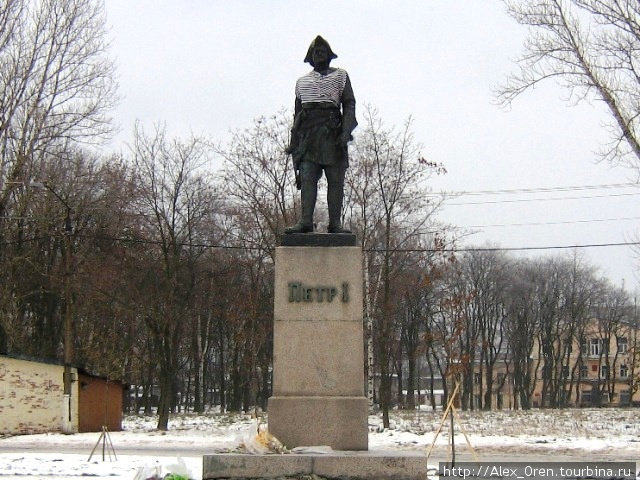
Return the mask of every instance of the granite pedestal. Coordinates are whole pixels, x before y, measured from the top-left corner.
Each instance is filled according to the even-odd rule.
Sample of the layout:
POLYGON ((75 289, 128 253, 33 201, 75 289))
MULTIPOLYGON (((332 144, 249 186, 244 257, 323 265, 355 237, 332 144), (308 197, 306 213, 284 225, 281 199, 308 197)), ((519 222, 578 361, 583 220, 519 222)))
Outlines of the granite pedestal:
POLYGON ((274 296, 274 349, 273 394, 268 405, 268 429, 287 447, 327 445, 336 450, 366 450, 368 446, 367 422, 368 404, 364 394, 362 254, 354 235, 304 234, 300 235, 285 235, 282 240, 283 245, 276 249, 274 296))
POLYGON ((290 234, 282 237, 280 246, 276 250, 274 297, 274 336, 273 393, 268 406, 268 430, 288 448, 304 446, 330 446, 335 452, 329 455, 295 454, 272 455, 220 454, 203 456, 203 479, 256 478, 279 478, 290 476, 315 474, 327 478, 372 479, 427 479, 425 456, 405 455, 368 452, 368 403, 364 393, 363 276, 363 257, 354 235, 336 234, 290 234))

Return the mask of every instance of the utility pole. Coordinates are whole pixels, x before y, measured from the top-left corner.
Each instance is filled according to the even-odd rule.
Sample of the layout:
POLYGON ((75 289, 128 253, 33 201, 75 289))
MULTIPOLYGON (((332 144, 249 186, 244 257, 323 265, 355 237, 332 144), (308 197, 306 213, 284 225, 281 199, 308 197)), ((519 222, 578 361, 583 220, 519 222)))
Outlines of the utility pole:
POLYGON ((66 402, 66 412, 67 417, 63 423, 66 427, 64 433, 73 433, 72 422, 72 364, 74 356, 73 339, 72 302, 71 285, 72 263, 72 235, 73 229, 70 216, 71 210, 65 202, 67 210, 67 214, 65 218, 64 230, 63 234, 64 238, 64 300, 65 304, 63 330, 63 353, 64 371, 63 375, 64 393, 64 398, 66 402))
POLYGON ((64 267, 63 280, 64 309, 63 316, 63 399, 63 418, 62 427, 63 433, 75 433, 73 423, 72 396, 72 384, 75 379, 73 378, 72 367, 74 356, 71 279, 72 273, 72 241, 73 227, 71 219, 71 208, 66 200, 60 196, 52 186, 46 182, 37 182, 33 181, 28 185, 32 188, 49 190, 66 209, 66 214, 63 227, 63 263, 64 267))

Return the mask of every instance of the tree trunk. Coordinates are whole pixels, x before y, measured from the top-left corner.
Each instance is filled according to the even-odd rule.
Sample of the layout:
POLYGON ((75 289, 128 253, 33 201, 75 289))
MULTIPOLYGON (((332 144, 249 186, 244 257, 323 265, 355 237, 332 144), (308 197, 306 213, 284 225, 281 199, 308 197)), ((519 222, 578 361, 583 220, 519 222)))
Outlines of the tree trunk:
POLYGON ((194 334, 193 367, 193 384, 194 397, 193 410, 197 413, 202 413, 204 409, 203 410, 202 388, 201 381, 203 378, 203 358, 202 353, 203 349, 202 334, 201 328, 202 328, 200 315, 197 315, 196 326, 194 334))
POLYGON ((484 402, 483 409, 489 412, 492 408, 493 381, 492 374, 492 370, 487 369, 487 373, 486 388, 484 395, 484 402))
POLYGON ((405 408, 405 400, 403 391, 404 383, 403 373, 402 368, 402 364, 399 358, 398 361, 394 362, 397 376, 397 402, 399 408, 405 408))
POLYGON ((408 357, 408 367, 407 390, 407 396, 406 400, 407 404, 407 408, 411 409, 415 409, 415 394, 416 372, 416 358, 414 354, 410 354, 408 357))
POLYGON ((224 339, 221 334, 220 340, 218 373, 219 383, 219 394, 220 412, 222 413, 227 410, 226 397, 226 369, 224 357, 224 339))
POLYGON ((371 303, 369 271, 369 257, 366 253, 364 256, 364 299, 365 303, 364 310, 364 324, 366 339, 366 354, 367 395, 370 410, 373 406, 375 385, 374 378, 374 352, 373 329, 373 321, 371 311, 371 303))
POLYGON ((388 370, 388 364, 385 366, 381 365, 380 371, 381 375, 379 394, 381 405, 383 417, 383 428, 390 428, 389 409, 390 409, 391 387, 390 376, 388 370))
POLYGON ((168 371, 162 372, 161 370, 161 390, 158 411, 158 420, 157 429, 161 431, 168 431, 168 423, 171 406, 171 402, 173 395, 173 380, 168 371))
POLYGON ((435 412, 436 407, 436 403, 434 393, 435 388, 435 384, 434 371, 430 356, 428 351, 427 353, 427 363, 430 370, 430 378, 429 382, 430 394, 431 407, 435 412))
POLYGON ((381 320, 382 324, 380 339, 382 356, 381 361, 381 404, 383 412, 383 428, 390 428, 389 415, 391 400, 390 346, 392 331, 391 325, 392 321, 391 317, 390 292, 390 267, 391 219, 389 211, 386 217, 385 242, 385 246, 383 272, 383 311, 381 320))

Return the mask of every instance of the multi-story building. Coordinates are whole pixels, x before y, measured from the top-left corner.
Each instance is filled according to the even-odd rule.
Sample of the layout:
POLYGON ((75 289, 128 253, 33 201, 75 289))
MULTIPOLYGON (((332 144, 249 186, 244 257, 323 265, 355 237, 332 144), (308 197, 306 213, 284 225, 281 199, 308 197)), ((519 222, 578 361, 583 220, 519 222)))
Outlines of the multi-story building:
MULTIPOLYGON (((529 362, 531 366, 529 387, 532 394, 531 407, 576 406, 640 406, 640 328, 628 323, 619 323, 612 328, 595 319, 590 321, 582 329, 574 329, 568 339, 557 338, 543 349, 537 338, 529 362)), ((512 362, 507 355, 502 355, 494 366, 491 408, 507 408, 522 407, 514 380, 512 362)), ((474 405, 477 409, 485 405, 486 385, 486 372, 477 361, 474 366, 474 405)))

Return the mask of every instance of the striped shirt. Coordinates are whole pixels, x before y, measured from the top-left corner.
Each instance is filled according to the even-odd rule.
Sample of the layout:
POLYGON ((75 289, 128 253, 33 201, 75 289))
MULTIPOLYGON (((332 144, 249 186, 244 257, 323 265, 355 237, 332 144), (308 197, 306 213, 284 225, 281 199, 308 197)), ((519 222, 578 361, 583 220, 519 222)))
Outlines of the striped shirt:
POLYGON ((336 107, 340 108, 341 99, 347 80, 348 76, 345 70, 338 68, 334 68, 324 75, 314 70, 303 76, 297 80, 295 90, 296 98, 300 100, 302 104, 317 102, 332 102, 336 107))

